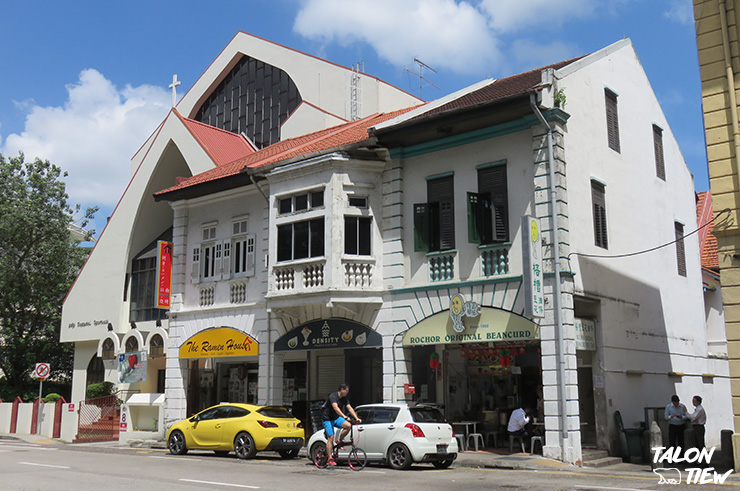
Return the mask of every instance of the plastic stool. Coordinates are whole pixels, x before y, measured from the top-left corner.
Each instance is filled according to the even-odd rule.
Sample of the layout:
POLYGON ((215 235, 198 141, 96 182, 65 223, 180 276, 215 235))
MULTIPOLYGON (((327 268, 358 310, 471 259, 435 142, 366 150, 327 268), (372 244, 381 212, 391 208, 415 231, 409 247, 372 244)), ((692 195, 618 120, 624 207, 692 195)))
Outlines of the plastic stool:
POLYGON ((488 446, 489 443, 492 436, 493 439, 493 448, 497 448, 498 447, 497 438, 498 433, 495 431, 490 431, 485 433, 485 441, 488 446))
POLYGON ((521 452, 525 454, 525 447, 524 436, 522 435, 514 435, 510 434, 509 437, 509 449, 510 453, 513 453, 513 444, 515 439, 518 439, 521 448, 521 452))
POLYGON ((541 451, 542 451, 544 443, 544 437, 539 435, 535 436, 532 436, 530 442, 530 449, 532 454, 536 453, 535 452, 535 443, 539 441, 541 451))
POLYGON ((464 435, 460 435, 456 434, 455 437, 457 439, 458 445, 458 451, 460 452, 464 452, 465 450, 465 439, 464 435))
POLYGON ((468 435, 468 448, 470 448, 473 444, 477 452, 479 449, 479 441, 480 443, 480 448, 483 448, 485 446, 482 434, 478 433, 472 433, 468 435))

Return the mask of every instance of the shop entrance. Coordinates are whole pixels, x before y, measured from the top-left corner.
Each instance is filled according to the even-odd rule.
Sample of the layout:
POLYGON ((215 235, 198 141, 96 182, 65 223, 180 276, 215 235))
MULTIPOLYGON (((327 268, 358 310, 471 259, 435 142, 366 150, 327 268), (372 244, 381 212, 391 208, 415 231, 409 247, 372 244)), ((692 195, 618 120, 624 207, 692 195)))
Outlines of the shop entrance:
POLYGON ((382 402, 383 391, 382 378, 382 353, 380 349, 356 349, 345 351, 345 372, 346 382, 350 388, 350 400, 354 408, 362 404, 382 402))

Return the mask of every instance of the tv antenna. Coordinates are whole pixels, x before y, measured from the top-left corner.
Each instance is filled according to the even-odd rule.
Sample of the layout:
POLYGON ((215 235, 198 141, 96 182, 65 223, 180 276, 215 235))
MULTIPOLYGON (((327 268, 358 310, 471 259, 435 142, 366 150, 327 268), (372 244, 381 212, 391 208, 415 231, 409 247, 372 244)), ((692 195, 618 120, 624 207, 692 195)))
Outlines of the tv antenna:
POLYGON ((404 71, 410 73, 415 76, 419 78, 419 98, 423 100, 422 94, 422 90, 425 82, 439 90, 438 86, 429 80, 424 77, 423 72, 425 68, 432 71, 432 72, 437 73, 437 70, 421 61, 416 57, 414 57, 414 61, 418 66, 418 73, 404 66, 404 71))

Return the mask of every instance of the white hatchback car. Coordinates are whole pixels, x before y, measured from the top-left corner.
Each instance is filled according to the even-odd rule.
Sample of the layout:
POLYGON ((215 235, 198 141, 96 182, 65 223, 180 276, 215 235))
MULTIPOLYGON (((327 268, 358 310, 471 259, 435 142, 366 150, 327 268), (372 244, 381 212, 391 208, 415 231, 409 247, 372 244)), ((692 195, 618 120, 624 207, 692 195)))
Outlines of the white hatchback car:
MULTIPOLYGON (((355 410, 362 423, 353 428, 356 445, 366 452, 368 461, 383 462, 395 469, 406 469, 414 463, 431 463, 438 469, 448 468, 457 457, 458 447, 452 428, 438 409, 422 405, 411 407, 404 404, 377 404, 359 405, 355 410)), ((319 446, 324 446, 326 441, 324 430, 322 429, 313 434, 308 442, 309 458, 313 459, 314 453, 319 446)), ((346 459, 347 449, 343 449, 339 455, 340 461, 346 459)))

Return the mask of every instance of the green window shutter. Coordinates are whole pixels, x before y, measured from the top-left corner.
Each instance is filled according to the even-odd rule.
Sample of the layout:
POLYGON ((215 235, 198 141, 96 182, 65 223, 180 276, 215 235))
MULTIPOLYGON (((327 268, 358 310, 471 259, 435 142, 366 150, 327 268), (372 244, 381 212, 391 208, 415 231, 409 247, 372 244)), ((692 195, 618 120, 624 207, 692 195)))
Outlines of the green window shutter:
POLYGON ((468 192, 467 197, 468 239, 469 243, 481 244, 481 233, 479 226, 482 222, 481 218, 482 210, 481 196, 477 193, 468 192))
POLYGON ((429 205, 426 203, 414 204, 414 249, 416 252, 423 251, 429 251, 430 228, 429 205))
POLYGON ((479 193, 483 197, 484 211, 483 219, 485 227, 480 229, 482 242, 486 244, 496 242, 507 242, 509 238, 508 209, 507 168, 505 164, 478 169, 478 183, 479 193))

